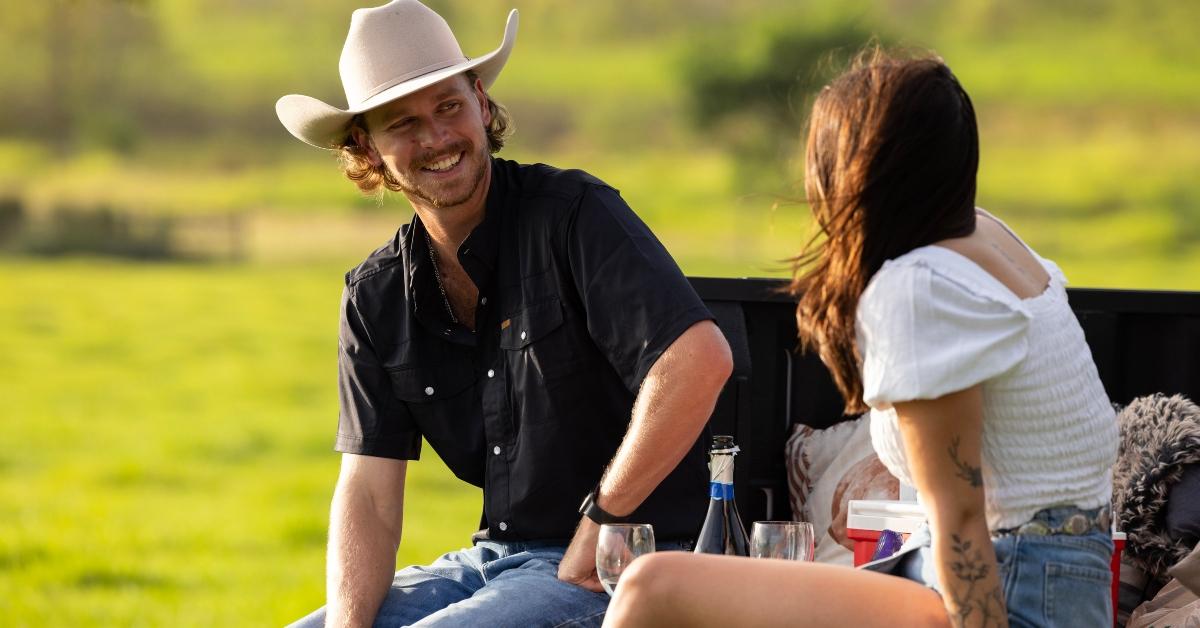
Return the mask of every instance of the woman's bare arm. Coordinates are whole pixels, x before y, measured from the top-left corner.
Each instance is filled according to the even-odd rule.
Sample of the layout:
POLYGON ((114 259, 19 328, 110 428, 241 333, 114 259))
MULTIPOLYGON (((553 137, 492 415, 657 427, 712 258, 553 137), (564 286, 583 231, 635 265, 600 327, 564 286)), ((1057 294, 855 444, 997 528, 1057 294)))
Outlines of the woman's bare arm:
POLYGON ((987 627, 1008 627, 1007 615, 994 552, 986 522, 981 463, 982 419, 982 388, 976 386, 933 400, 921 400, 895 404, 909 468, 926 509, 933 537, 933 550, 937 573, 947 611, 954 626, 987 627))

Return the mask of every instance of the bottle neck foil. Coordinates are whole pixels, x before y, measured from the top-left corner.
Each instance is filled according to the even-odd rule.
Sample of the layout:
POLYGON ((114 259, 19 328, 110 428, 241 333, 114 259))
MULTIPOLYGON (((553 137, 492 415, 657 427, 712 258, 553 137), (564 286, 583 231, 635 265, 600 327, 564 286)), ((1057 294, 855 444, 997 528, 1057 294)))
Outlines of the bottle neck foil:
POLYGON ((732 485, 734 477, 734 455, 730 454, 713 454, 710 460, 710 474, 711 482, 732 485))

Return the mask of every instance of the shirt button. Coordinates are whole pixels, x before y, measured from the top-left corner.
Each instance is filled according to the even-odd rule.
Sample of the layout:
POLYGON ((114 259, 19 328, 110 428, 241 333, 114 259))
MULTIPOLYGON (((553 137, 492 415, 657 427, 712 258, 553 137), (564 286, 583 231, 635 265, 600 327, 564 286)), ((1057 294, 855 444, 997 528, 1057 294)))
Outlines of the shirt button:
POLYGON ((501 522, 497 525, 501 531, 506 531, 508 527, 507 523, 505 522, 501 522))
POLYGON ((527 335, 528 334, 524 331, 522 331, 520 335, 520 339, 522 340, 526 339, 527 335))
POLYGON ((492 368, 487 371, 487 377, 492 378, 495 376, 495 372, 492 368))
POLYGON ((496 445, 493 449, 494 456, 495 455, 499 455, 501 452, 501 447, 496 445))
POLYGON ((487 297, 481 297, 481 303, 482 305, 486 305, 487 303, 487 297))
POLYGON ((427 396, 431 396, 433 395, 435 391, 433 387, 427 387, 423 390, 427 396))

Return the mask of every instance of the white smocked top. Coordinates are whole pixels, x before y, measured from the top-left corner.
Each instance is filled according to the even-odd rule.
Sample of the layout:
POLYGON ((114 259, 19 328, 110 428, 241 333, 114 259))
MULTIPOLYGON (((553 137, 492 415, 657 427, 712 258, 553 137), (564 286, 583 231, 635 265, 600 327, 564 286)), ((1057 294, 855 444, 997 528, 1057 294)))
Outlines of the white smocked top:
POLYGON ((912 486, 893 403, 921 399, 933 399, 983 383, 982 465, 988 527, 993 530, 1017 527, 1042 508, 1063 505, 1093 508, 1109 503, 1111 493, 1111 468, 1117 455, 1118 431, 1115 414, 1101 382, 1080 326, 1068 304, 1063 272, 1052 262, 1037 256, 1050 275, 1049 285, 1042 294, 1022 300, 972 260, 947 248, 930 244, 886 262, 870 281, 857 308, 857 341, 863 360, 864 402, 871 407, 871 440, 882 462, 903 482, 912 486))

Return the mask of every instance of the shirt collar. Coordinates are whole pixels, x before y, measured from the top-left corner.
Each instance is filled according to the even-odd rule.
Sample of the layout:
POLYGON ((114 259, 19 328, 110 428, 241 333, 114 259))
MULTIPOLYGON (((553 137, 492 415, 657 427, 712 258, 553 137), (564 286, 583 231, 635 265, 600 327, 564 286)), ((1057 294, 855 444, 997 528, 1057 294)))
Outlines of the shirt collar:
MULTIPOLYGON (((509 208, 507 191, 510 187, 502 161, 491 158, 492 175, 485 203, 484 219, 472 231, 460 246, 458 253, 459 261, 482 294, 489 288, 497 263, 503 218, 509 208)), ((402 239, 413 311, 422 322, 443 332, 450 328, 444 300, 435 278, 424 224, 414 212, 406 237, 402 239)))
POLYGON ((407 232, 405 254, 405 264, 408 271, 408 283, 412 307, 418 318, 425 318, 426 313, 430 313, 436 318, 446 317, 441 311, 445 307, 433 273, 433 267, 425 228, 419 217, 414 213, 407 232))
POLYGON ((492 170, 486 201, 484 219, 476 226, 464 241, 459 250, 459 258, 465 269, 481 292, 488 286, 496 267, 499 249, 499 243, 503 218, 508 209, 508 183, 500 160, 493 158, 489 162, 492 170))

